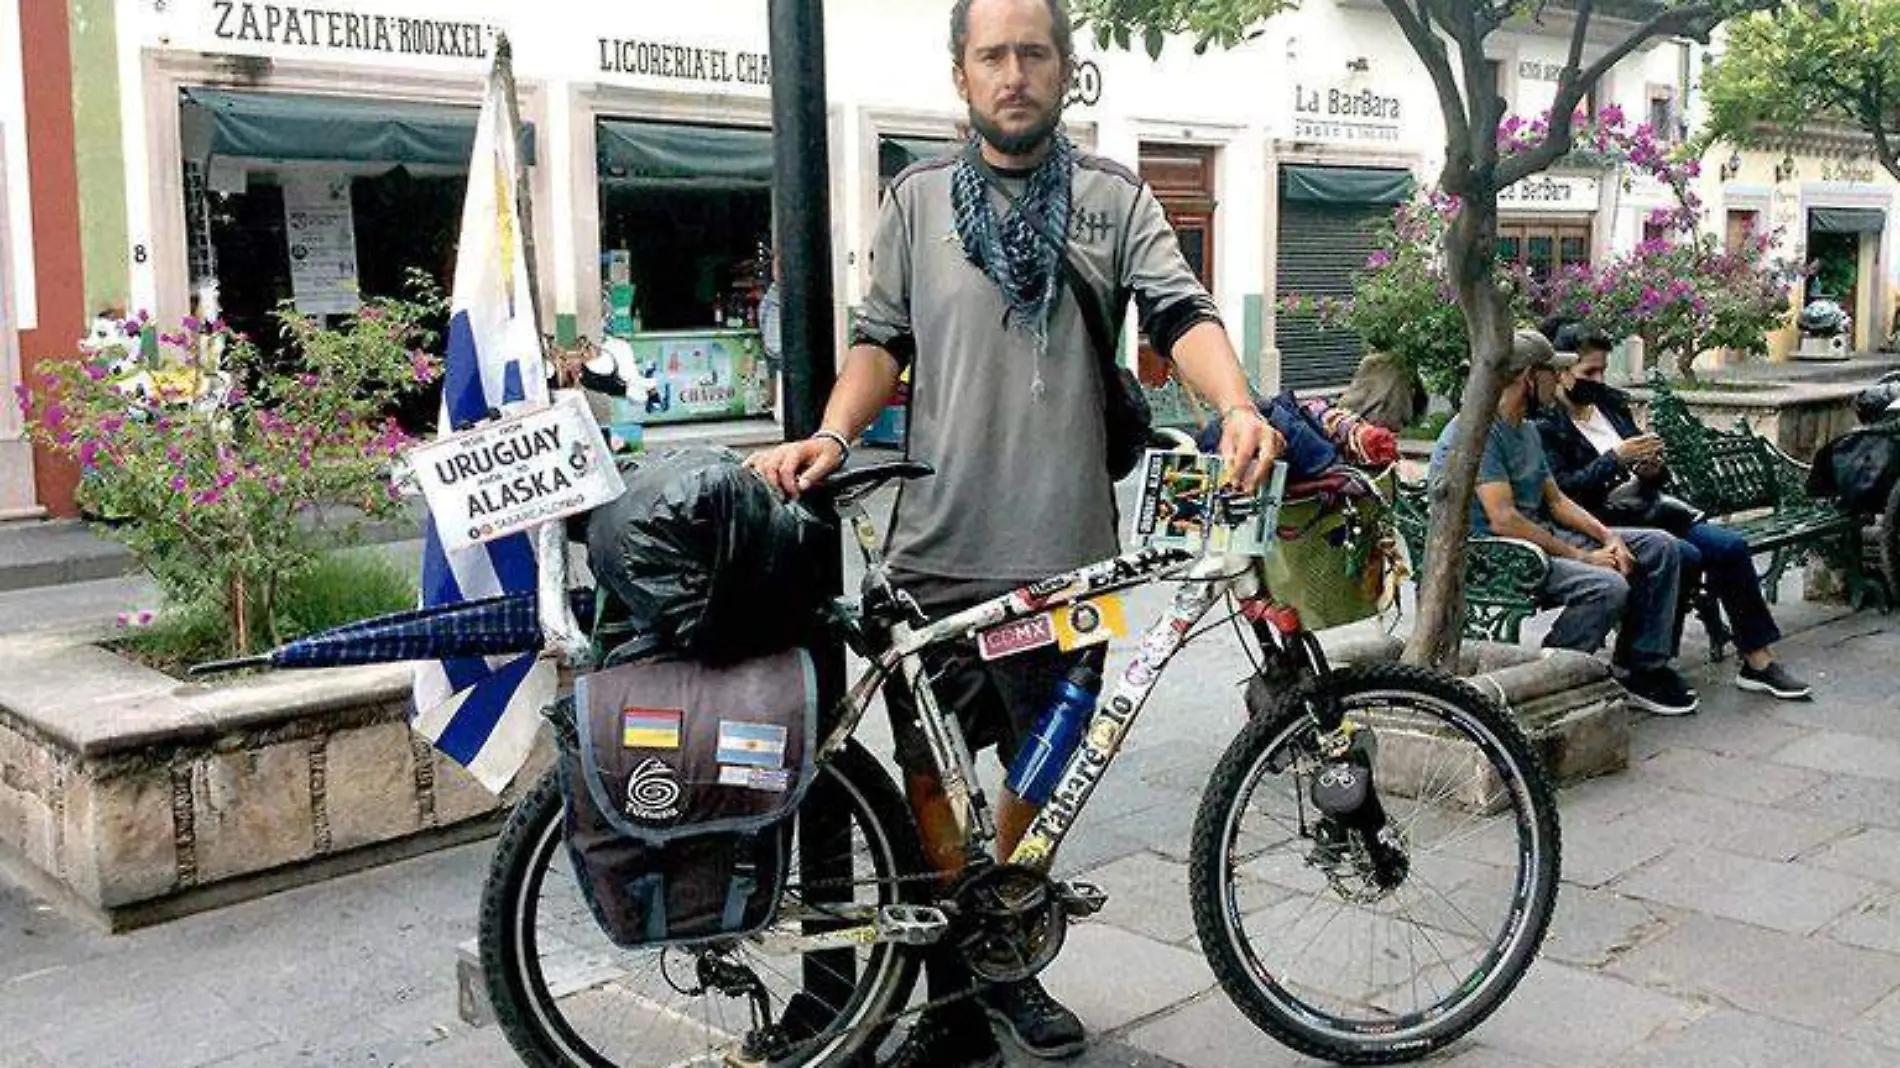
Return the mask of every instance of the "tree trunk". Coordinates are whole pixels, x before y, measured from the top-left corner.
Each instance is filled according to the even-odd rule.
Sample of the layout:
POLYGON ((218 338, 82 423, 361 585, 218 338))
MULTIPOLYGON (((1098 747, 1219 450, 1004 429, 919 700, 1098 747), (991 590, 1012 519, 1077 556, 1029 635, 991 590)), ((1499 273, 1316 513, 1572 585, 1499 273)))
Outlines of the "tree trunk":
POLYGON ((246 655, 250 652, 248 604, 248 595, 242 572, 234 572, 230 577, 227 595, 227 614, 233 630, 235 644, 234 655, 246 655))
POLYGON ((1509 302, 1494 280, 1497 209, 1495 189, 1472 190, 1446 236, 1447 264, 1472 344, 1471 370, 1459 406, 1458 430, 1448 456, 1444 476, 1432 486, 1431 521, 1417 621, 1403 655, 1406 662, 1455 672, 1459 655, 1465 611, 1462 554, 1470 529, 1470 513, 1478 468, 1504 385, 1498 373, 1500 359, 1509 351, 1513 327, 1509 302))

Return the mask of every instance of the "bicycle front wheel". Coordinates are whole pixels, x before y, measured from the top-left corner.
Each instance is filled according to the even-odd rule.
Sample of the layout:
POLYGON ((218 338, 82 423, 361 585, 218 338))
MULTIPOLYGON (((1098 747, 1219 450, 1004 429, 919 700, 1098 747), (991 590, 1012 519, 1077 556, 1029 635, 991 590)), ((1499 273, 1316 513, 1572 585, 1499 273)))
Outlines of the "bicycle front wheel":
POLYGON ((761 935, 686 947, 624 949, 604 936, 581 895, 562 838, 562 796, 556 776, 551 773, 518 805, 500 839, 482 899, 479 943, 487 988, 498 1023, 523 1061, 533 1068, 623 1068, 727 1064, 758 1023, 761 997, 768 1023, 782 1026, 794 1045, 771 1061, 776 1066, 843 1064, 861 1047, 875 1045, 906 1001, 919 964, 915 949, 884 943, 801 953, 770 936, 820 933, 863 924, 870 910, 914 897, 925 888, 920 850, 906 809, 889 778, 864 750, 854 743, 822 766, 799 810, 793 858, 777 924, 761 935), (706 977, 750 973, 756 993, 737 997, 706 977))
POLYGON ((1191 851, 1191 897, 1199 938, 1226 992, 1255 1024, 1294 1050, 1346 1064, 1383 1064, 1420 1058, 1463 1035, 1497 1008, 1527 970, 1549 925, 1559 881, 1559 826, 1549 778, 1517 725, 1466 683, 1420 668, 1385 664, 1342 668, 1326 680, 1308 680, 1281 695, 1235 738, 1212 775, 1196 820, 1191 851), (1341 764, 1325 760, 1311 707, 1330 692, 1347 721, 1374 739, 1367 750, 1380 815, 1334 818, 1317 809, 1315 787, 1330 771, 1336 788, 1341 764))

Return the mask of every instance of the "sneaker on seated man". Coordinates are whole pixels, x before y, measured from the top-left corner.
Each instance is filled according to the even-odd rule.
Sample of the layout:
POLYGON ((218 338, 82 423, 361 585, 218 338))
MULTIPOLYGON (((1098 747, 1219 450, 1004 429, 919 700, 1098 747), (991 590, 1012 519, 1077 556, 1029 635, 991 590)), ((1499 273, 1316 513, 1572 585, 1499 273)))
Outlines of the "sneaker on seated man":
MULTIPOLYGON (((1472 534, 1517 538, 1535 544, 1550 557, 1550 569, 1540 593, 1544 603, 1564 608, 1543 644, 1595 654, 1613 628, 1620 632, 1613 660, 1632 703, 1657 715, 1681 715, 1696 711, 1700 698, 1668 664, 1673 652, 1681 563, 1677 540, 1661 531, 1607 527, 1564 495, 1553 477, 1531 414, 1555 398, 1558 372, 1576 361, 1575 354, 1558 355, 1542 333, 1519 330, 1504 369, 1506 383, 1484 447, 1472 510, 1472 534)), ((1430 464, 1433 487, 1440 482, 1460 422, 1455 417, 1440 435, 1430 464)))

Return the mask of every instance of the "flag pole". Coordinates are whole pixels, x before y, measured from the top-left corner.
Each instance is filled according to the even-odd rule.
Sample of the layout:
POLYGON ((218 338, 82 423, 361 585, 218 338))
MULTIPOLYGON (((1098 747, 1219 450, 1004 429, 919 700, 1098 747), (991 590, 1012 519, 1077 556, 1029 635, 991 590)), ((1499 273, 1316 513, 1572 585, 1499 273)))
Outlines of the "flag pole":
MULTIPOLYGON (((504 131, 514 139, 514 211, 527 282, 527 297, 534 328, 533 373, 545 382, 549 366, 546 337, 543 326, 529 167, 521 147, 518 90, 512 64, 512 46, 505 32, 498 35, 493 72, 501 91, 504 131)), ((537 566, 537 612, 547 654, 569 668, 581 665, 590 654, 590 645, 572 612, 567 594, 568 550, 565 522, 556 520, 534 528, 534 542, 537 566)))
POLYGON ((499 33, 495 51, 495 73, 503 91, 505 128, 515 137, 515 208, 519 226, 521 247, 528 279, 529 298, 535 324, 536 345, 545 370, 547 360, 546 341, 542 328, 540 293, 533 210, 529 170, 525 154, 521 152, 519 133, 521 129, 517 85, 512 64, 512 44, 505 33, 499 33))

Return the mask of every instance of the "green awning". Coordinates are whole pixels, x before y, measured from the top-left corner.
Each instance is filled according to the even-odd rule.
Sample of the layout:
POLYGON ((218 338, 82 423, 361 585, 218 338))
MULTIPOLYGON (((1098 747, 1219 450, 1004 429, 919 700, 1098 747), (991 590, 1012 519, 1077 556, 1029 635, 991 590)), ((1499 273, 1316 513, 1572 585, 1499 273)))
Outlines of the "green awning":
POLYGON ((1883 210, 1871 208, 1835 208, 1818 207, 1810 209, 1809 218, 1811 233, 1882 233, 1885 228, 1885 218, 1883 210))
MULTIPOLYGON (((195 87, 182 90, 181 115, 186 158, 201 161, 213 156, 270 160, 433 165, 465 169, 472 153, 478 110, 471 107, 337 97, 297 95, 195 87)), ((532 126, 523 124, 522 153, 529 164, 534 162, 532 126)))
POLYGON ((723 190, 770 190, 773 176, 772 134, 766 130, 604 119, 597 123, 597 149, 600 181, 608 185, 723 190))
POLYGON ((1281 170, 1281 198, 1286 201, 1336 205, 1395 205, 1409 200, 1415 188, 1415 178, 1409 170, 1398 169, 1304 165, 1282 165, 1281 170))

